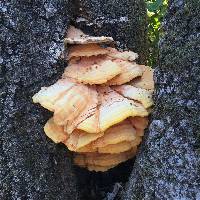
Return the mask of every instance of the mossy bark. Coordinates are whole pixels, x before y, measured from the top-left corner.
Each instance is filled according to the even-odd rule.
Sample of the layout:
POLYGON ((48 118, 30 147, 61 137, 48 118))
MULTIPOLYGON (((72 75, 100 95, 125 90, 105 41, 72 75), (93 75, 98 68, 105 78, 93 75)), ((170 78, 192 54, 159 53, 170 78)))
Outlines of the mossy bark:
POLYGON ((200 186, 199 163, 199 156, 196 144, 200 126, 200 61, 200 50, 199 46, 200 42, 199 28, 200 10, 200 0, 171 0, 169 3, 169 9, 163 24, 164 35, 160 41, 159 50, 159 62, 154 75, 156 89, 154 95, 155 105, 149 129, 146 133, 138 155, 129 181, 122 197, 123 200, 151 200, 160 199, 164 200, 179 199, 187 199, 193 200, 200 199, 199 190, 200 186))

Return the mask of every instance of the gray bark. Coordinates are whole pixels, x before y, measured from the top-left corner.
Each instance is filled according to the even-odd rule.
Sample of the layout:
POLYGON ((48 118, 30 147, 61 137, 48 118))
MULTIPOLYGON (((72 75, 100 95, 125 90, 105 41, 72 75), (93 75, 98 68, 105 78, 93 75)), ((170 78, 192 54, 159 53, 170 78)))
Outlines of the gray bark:
POLYGON ((155 105, 149 130, 146 134, 135 163, 133 169, 131 176, 124 193, 122 200, 133 200, 140 199, 151 200, 159 199, 166 200, 178 200, 182 199, 187 200, 195 200, 200 199, 199 155, 197 152, 197 138, 199 133, 200 123, 200 59, 200 51, 199 47, 200 41, 199 29, 200 9, 200 0, 172 0, 169 4, 169 8, 163 26, 164 34, 160 42, 160 50, 159 63, 154 76, 156 88, 154 96, 155 105))
POLYGON ((16 1, 0 1, 1 15, 0 38, 1 44, 0 93, 1 105, 0 112, 0 126, 1 132, 0 143, 0 199, 4 200, 19 199, 31 199, 35 200, 44 199, 77 199, 78 194, 76 186, 76 178, 73 172, 71 161, 65 147, 53 144, 43 133, 43 127, 50 115, 47 111, 32 103, 32 98, 33 94, 40 90, 41 86, 47 86, 54 82, 58 79, 62 68, 62 64, 57 65, 58 56, 63 49, 63 39, 65 30, 72 15, 72 3, 69 1, 39 1, 26 1, 28 0, 16 1))

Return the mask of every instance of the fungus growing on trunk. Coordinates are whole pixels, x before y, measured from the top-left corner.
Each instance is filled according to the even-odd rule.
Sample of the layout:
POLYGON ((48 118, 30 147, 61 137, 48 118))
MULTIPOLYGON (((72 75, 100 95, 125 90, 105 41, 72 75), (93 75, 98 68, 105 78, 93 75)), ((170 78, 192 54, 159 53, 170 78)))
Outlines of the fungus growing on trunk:
POLYGON ((43 87, 38 93, 33 96, 34 103, 39 103, 45 108, 53 112, 53 117, 48 120, 44 127, 44 131, 48 137, 56 143, 62 142, 69 150, 74 152, 74 161, 76 165, 86 168, 91 171, 106 171, 127 160, 135 156, 148 122, 149 109, 153 104, 152 98, 153 84, 153 70, 147 66, 136 64, 135 60, 139 56, 135 53, 130 51, 120 51, 114 48, 101 46, 102 43, 110 43, 114 40, 110 37, 93 37, 86 35, 80 30, 71 26, 64 44, 68 44, 69 52, 67 60, 69 64, 66 68, 61 79, 54 84, 48 87, 43 87))

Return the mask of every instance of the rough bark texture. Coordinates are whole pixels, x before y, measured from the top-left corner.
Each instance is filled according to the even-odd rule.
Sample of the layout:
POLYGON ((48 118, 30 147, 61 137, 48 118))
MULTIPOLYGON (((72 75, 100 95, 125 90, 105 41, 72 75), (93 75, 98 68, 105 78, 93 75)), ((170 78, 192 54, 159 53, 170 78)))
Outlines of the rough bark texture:
POLYGON ((118 1, 114 0, 105 1, 101 0, 86 0, 82 1, 58 0, 51 1, 37 0, 13 0, 9 1, 3 0, 0 4, 1 15, 0 30, 1 53, 0 62, 1 66, 0 71, 0 99, 1 103, 0 112, 0 127, 1 131, 0 146, 0 199, 26 199, 34 199, 32 200, 45 199, 51 200, 56 199, 78 199, 78 194, 76 184, 78 175, 78 182, 81 193, 83 192, 82 198, 87 198, 102 199, 111 188, 115 182, 126 181, 131 168, 127 169, 130 165, 131 161, 107 173, 89 173, 78 168, 75 175, 71 162, 70 156, 67 152, 64 146, 55 144, 46 137, 43 132, 43 126, 51 114, 38 105, 33 105, 31 97, 43 86, 47 86, 55 82, 60 76, 64 67, 64 63, 58 59, 60 54, 63 50, 63 39, 65 31, 71 20, 90 34, 113 36, 118 42, 119 47, 132 49, 140 54, 140 61, 144 63, 147 55, 146 40, 146 11, 144 2, 140 0, 122 0, 118 1), (77 20, 74 19, 73 13, 77 15, 77 20), (126 177, 123 173, 126 172, 126 177))
POLYGON ((158 199, 167 200, 177 199, 192 200, 200 199, 199 186, 200 186, 199 167, 199 155, 195 146, 200 126, 200 100, 200 48, 199 50, 200 38, 199 31, 200 25, 199 21, 200 17, 200 0, 174 0, 169 2, 169 9, 165 20, 163 24, 164 35, 160 42, 160 48, 159 65, 156 69, 155 74, 155 82, 156 86, 155 97, 155 106, 149 130, 141 147, 140 152, 136 159, 130 179, 122 199, 131 200, 139 199, 152 200, 158 199))
POLYGON ((103 35, 112 36, 116 42, 117 46, 122 49, 127 49, 132 50, 139 53, 139 62, 144 64, 147 60, 148 51, 147 44, 147 21, 145 1, 141 0, 79 0, 79 11, 76 12, 77 16, 76 24, 84 30, 90 34, 92 33, 96 35, 103 35))
POLYGON ((41 87, 53 83, 59 76, 63 65, 57 63, 58 56, 63 49, 63 43, 62 39, 72 13, 72 5, 70 1, 63 0, 45 1, 26 1, 28 0, 16 1, 1 1, 1 16, 2 18, 0 30, 1 51, 0 86, 1 91, 0 95, 1 101, 0 116, 1 120, 0 127, 1 131, 0 146, 0 199, 4 200, 19 199, 34 199, 32 200, 46 199, 50 200, 57 199, 77 199, 76 178, 73 172, 70 158, 63 146, 56 145, 46 138, 43 132, 43 126, 49 117, 49 113, 38 106, 33 104, 31 98, 41 87))

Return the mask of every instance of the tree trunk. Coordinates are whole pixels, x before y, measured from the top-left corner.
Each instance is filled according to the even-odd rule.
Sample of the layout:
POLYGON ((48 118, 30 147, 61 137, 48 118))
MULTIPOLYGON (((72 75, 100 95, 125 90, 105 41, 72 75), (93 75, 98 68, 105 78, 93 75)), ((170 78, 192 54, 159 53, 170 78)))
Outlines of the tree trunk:
POLYGON ((1 143, 0 150, 0 161, 1 165, 0 174, 1 185, 0 192, 0 199, 31 199, 35 200, 42 199, 46 199, 50 200, 57 199, 79 199, 79 193, 83 193, 82 198, 87 197, 97 199, 102 199, 110 189, 114 182, 125 181, 131 168, 129 164, 124 165, 103 174, 90 173, 79 168, 74 172, 69 153, 63 145, 57 145, 51 142, 43 133, 43 127, 45 123, 50 116, 49 112, 37 105, 33 105, 31 97, 43 86, 47 86, 55 82, 60 76, 64 68, 64 63, 58 58, 63 49, 63 38, 67 27, 72 22, 90 34, 103 35, 108 35, 114 37, 118 42, 118 47, 132 49, 140 54, 140 63, 145 63, 147 55, 146 26, 146 11, 144 2, 141 0, 124 0, 119 1, 111 0, 107 1, 99 0, 88 0, 72 1, 68 0, 38 1, 24 0, 18 1, 12 0, 10 1, 2 1, 0 7, 2 20, 0 29, 1 53, 0 61, 1 65, 0 72, 0 99, 1 103, 0 112, 1 143), (78 191, 77 182, 78 182, 80 192, 78 191), (85 188, 81 188, 83 183, 85 188))
POLYGON ((200 182, 198 169, 199 159, 199 155, 195 146, 200 126, 200 101, 200 69, 199 65, 200 51, 199 47, 200 41, 199 29, 200 9, 200 0, 172 0, 169 5, 169 9, 163 24, 164 33, 163 37, 160 41, 160 49, 159 64, 155 72, 155 81, 156 89, 154 97, 155 105, 149 130, 146 134, 135 163, 133 169, 131 176, 122 199, 131 200, 141 199, 150 200, 161 199, 165 200, 178 199, 188 199, 192 200, 200 199, 199 190, 200 182))
POLYGON ((0 125, 1 129, 0 164, 1 162, 0 176, 1 182, 0 199, 4 200, 13 199, 32 199, 36 200, 43 199, 77 199, 78 194, 76 186, 76 178, 73 172, 71 161, 64 146, 53 144, 50 140, 46 138, 43 132, 43 127, 49 116, 48 112, 38 106, 33 104, 31 97, 43 86, 47 86, 56 81, 60 75, 62 64, 58 65, 57 60, 60 53, 63 49, 63 43, 62 39, 66 28, 72 15, 73 6, 70 1, 63 1, 57 0, 44 3, 44 1, 14 1, 1 1, 1 16, 2 16, 0 36, 1 44, 1 85, 1 121, 0 125))

